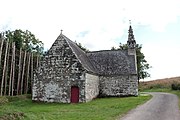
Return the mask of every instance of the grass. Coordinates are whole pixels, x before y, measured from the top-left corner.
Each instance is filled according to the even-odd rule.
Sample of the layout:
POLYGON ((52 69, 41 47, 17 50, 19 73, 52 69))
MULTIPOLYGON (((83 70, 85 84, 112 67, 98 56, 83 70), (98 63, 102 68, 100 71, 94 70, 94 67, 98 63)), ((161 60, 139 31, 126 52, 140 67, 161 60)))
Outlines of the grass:
POLYGON ((30 120, 111 120, 115 119, 119 116, 123 115, 133 108, 134 108, 138 105, 143 103, 151 98, 151 96, 128 97, 118 98, 98 98, 92 101, 87 103, 71 104, 51 103, 40 103, 32 102, 30 98, 25 96, 16 96, 14 97, 8 97, 6 98, 10 101, 3 104, 4 105, 0 104, 0 119, 5 120, 17 119, 30 120))
POLYGON ((175 94, 178 96, 179 100, 179 109, 180 107, 180 91, 178 90, 172 90, 171 88, 172 84, 179 84, 180 82, 180 77, 175 77, 171 78, 168 78, 151 81, 145 82, 140 82, 139 89, 141 92, 165 92, 175 94))

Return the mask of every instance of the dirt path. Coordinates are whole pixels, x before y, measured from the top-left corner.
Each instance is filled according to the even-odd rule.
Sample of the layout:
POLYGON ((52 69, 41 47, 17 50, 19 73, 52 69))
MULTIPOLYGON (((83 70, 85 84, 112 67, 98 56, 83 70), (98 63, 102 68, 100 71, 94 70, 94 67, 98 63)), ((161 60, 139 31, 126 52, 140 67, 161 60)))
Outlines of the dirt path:
POLYGON ((131 111, 126 115, 122 118, 119 120, 180 120, 180 112, 178 106, 178 97, 176 95, 168 93, 166 93, 154 92, 149 94, 153 95, 153 98, 144 104, 131 111))

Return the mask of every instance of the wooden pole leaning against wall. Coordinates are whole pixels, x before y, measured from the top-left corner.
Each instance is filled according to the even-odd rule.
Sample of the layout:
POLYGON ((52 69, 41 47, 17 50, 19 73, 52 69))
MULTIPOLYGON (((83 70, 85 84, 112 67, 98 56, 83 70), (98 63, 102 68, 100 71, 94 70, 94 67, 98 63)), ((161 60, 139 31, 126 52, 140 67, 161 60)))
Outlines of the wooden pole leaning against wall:
POLYGON ((21 63, 22 59, 21 61, 22 57, 22 49, 21 47, 19 53, 19 57, 18 70, 18 74, 17 87, 17 95, 19 95, 19 88, 20 84, 21 72, 21 66, 22 64, 21 63))
POLYGON ((7 54, 7 52, 9 43, 7 39, 6 43, 5 52, 4 62, 3 71, 1 83, 1 90, 0 94, 2 97, 3 93, 4 81, 4 80, 6 68, 6 64, 7 60, 6 62, 7 54))

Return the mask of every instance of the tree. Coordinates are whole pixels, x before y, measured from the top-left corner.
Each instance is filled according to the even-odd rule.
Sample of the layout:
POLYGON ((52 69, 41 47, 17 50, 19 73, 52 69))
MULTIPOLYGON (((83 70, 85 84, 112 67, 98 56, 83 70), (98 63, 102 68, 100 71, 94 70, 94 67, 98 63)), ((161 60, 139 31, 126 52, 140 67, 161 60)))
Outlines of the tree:
MULTIPOLYGON (((136 44, 136 55, 137 59, 136 57, 137 61, 137 65, 138 77, 138 83, 140 79, 144 79, 145 78, 150 77, 150 74, 146 71, 152 67, 148 64, 146 58, 145 60, 145 55, 142 53, 141 48, 142 50, 142 45, 136 44)), ((119 48, 112 47, 112 50, 124 50, 128 49, 128 48, 127 44, 121 44, 120 42, 119 48)))
POLYGON ((86 47, 83 47, 81 43, 77 43, 75 40, 76 45, 84 51, 86 52, 90 52, 89 51, 86 47))
POLYGON ((21 47, 23 49, 21 50, 26 50, 27 52, 31 52, 39 54, 42 54, 43 53, 43 49, 44 49, 42 41, 40 41, 36 38, 34 34, 33 34, 29 31, 28 30, 24 31, 23 31, 19 29, 12 31, 9 30, 4 32, 5 36, 5 39, 9 39, 10 42, 15 42, 16 48, 16 49, 20 50, 21 47))

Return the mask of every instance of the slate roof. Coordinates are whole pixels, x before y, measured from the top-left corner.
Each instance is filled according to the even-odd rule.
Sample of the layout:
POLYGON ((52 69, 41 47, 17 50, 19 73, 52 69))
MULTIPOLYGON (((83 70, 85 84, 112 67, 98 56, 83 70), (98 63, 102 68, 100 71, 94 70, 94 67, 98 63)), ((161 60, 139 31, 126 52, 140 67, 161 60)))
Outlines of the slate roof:
POLYGON ((69 46, 72 50, 75 55, 82 65, 87 71, 95 74, 107 76, 116 75, 121 75, 136 74, 135 61, 135 60, 134 56, 130 55, 128 55, 127 50, 109 50, 99 51, 89 52, 87 53, 77 46, 75 42, 72 41, 64 35, 63 34, 59 34, 61 35, 57 38, 61 38, 63 37, 67 42, 69 46))
POLYGON ((87 53, 88 57, 90 60, 92 64, 95 68, 95 72, 96 70, 98 74, 106 76, 117 75, 121 75, 136 74, 135 61, 135 57, 131 55, 131 56, 128 55, 127 50, 107 50, 105 51, 101 51, 91 52, 87 53))

